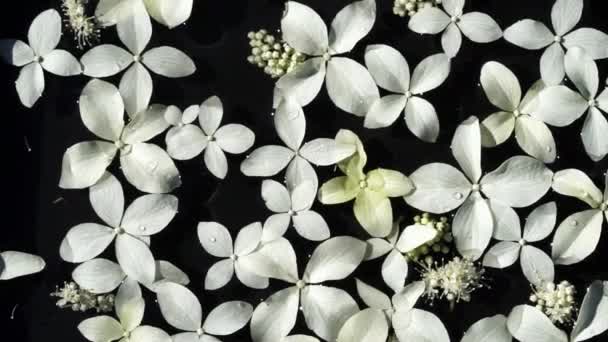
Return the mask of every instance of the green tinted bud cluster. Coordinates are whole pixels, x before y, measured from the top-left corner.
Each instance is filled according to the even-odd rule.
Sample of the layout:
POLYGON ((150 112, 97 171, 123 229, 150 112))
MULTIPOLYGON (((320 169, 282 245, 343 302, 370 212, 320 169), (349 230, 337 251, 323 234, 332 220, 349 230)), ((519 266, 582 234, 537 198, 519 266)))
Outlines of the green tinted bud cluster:
POLYGON ((61 308, 68 308, 78 312, 84 312, 90 310, 94 310, 99 313, 105 312, 104 313, 113 311, 114 307, 114 302, 115 296, 112 294, 94 294, 86 290, 82 289, 74 282, 65 282, 62 288, 56 287, 55 291, 50 296, 59 298, 55 305, 61 308))
POLYGON ((420 10, 426 7, 435 7, 440 4, 441 4, 442 0, 394 0, 393 13, 401 17, 409 16, 410 17, 416 14, 420 10))
POLYGON ((290 72, 300 64, 306 60, 306 56, 296 51, 285 42, 281 41, 276 38, 266 30, 262 29, 256 32, 249 32, 248 36, 251 49, 251 54, 247 59, 251 64, 256 65, 264 70, 264 72, 274 78, 278 78, 290 72))
POLYGON ((451 227, 447 217, 443 217, 437 218, 433 217, 428 213, 424 213, 421 215, 414 216, 414 221, 416 224, 427 225, 433 227, 437 231, 437 235, 434 239, 419 247, 407 253, 406 256, 409 260, 415 261, 419 261, 423 260, 429 264, 433 263, 433 255, 441 254, 442 255, 446 255, 450 253, 453 240, 453 237, 451 233, 451 227))

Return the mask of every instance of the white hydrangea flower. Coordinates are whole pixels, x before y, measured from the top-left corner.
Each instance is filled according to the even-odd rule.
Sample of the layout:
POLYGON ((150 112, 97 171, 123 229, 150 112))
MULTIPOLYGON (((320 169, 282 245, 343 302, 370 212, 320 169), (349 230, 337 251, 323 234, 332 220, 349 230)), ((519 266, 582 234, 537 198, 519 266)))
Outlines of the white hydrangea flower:
POLYGON ((522 271, 531 284, 537 285, 554 281, 554 265, 552 260, 545 252, 527 243, 541 241, 550 235, 555 227, 557 216, 557 208, 554 201, 540 206, 533 210, 525 221, 523 237, 519 217, 513 209, 491 200, 490 205, 495 218, 494 238, 501 241, 489 249, 483 259, 483 266, 503 269, 515 263, 519 257, 522 271))
POLYGON ((388 95, 379 99, 374 102, 365 117, 364 126, 368 128, 378 128, 390 126, 396 120, 400 113, 404 112, 406 125, 417 137, 427 142, 435 142, 439 133, 439 121, 434 107, 431 103, 420 97, 423 93, 434 89, 441 85, 447 78, 450 72, 450 59, 444 54, 438 54, 427 57, 415 68, 411 77, 408 63, 400 52, 388 45, 371 45, 366 48, 365 63, 376 83, 381 87, 399 95, 388 95))
POLYGON ((367 313, 353 316, 341 329, 338 342, 358 341, 362 342, 385 341, 388 335, 389 324, 391 324, 399 341, 405 342, 410 341, 421 341, 450 342, 447 330, 439 318, 430 312, 414 308, 415 304, 425 291, 425 284, 421 281, 411 283, 390 298, 385 294, 357 279, 357 291, 362 300, 370 309, 362 311, 367 313), (357 339, 357 335, 364 336, 366 331, 372 331, 379 336, 383 336, 383 339, 357 339), (351 341, 346 337, 355 337, 351 341))
POLYGON ((116 178, 107 172, 99 182, 90 188, 90 200, 94 210, 106 225, 91 223, 80 224, 70 229, 63 240, 60 247, 60 254, 63 260, 74 263, 79 263, 93 259, 103 252, 111 243, 115 240, 116 257, 123 271, 129 276, 144 284, 153 284, 156 270, 155 260, 148 246, 150 236, 158 233, 164 229, 177 213, 178 199, 172 195, 150 194, 139 197, 124 211, 124 197, 122 187, 116 178))
POLYGON ((441 40, 442 47, 446 54, 452 58, 458 54, 461 46, 463 34, 472 41, 478 43, 487 43, 495 41, 501 38, 503 33, 501 29, 495 21, 487 14, 479 12, 475 12, 463 13, 465 0, 442 0, 443 11, 438 7, 428 7, 419 11, 409 20, 408 27, 413 31, 422 34, 436 34, 443 32, 441 40))
POLYGON ((228 171, 228 164, 225 152, 232 154, 240 154, 251 148, 255 140, 255 134, 246 126, 239 124, 228 124, 220 127, 223 116, 223 104, 217 96, 211 96, 199 106, 194 105, 187 108, 183 113, 175 106, 169 106, 164 118, 173 126, 168 132, 165 139, 168 153, 171 157, 177 160, 189 160, 199 155, 204 151, 204 161, 209 171, 217 178, 224 179, 228 171), (200 128, 192 124, 197 117, 200 128))
POLYGON ((565 332, 557 328, 545 314, 536 307, 527 305, 521 305, 514 307, 509 315, 507 323, 508 329, 514 338, 520 341, 529 342, 578 342, 586 340, 603 333, 608 327, 608 282, 599 280, 592 283, 588 289, 582 303, 576 323, 569 337, 565 332))
POLYGON ((544 23, 530 19, 520 20, 505 30, 504 35, 506 40, 516 45, 529 50, 537 50, 546 48, 540 60, 540 71, 543 81, 548 85, 556 85, 561 83, 564 77, 564 47, 568 50, 576 46, 584 48, 593 59, 602 59, 608 57, 608 35, 595 29, 589 28, 580 28, 573 31, 574 27, 578 24, 581 18, 584 4, 583 0, 556 0, 551 11, 551 20, 554 31, 550 30, 544 23))
POLYGON ((281 24, 283 39, 298 52, 305 54, 310 57, 295 69, 277 80, 275 95, 275 103, 280 105, 278 96, 294 97, 301 106, 305 106, 315 99, 323 85, 324 81, 330 98, 337 107, 349 113, 359 116, 364 116, 374 101, 379 98, 379 92, 371 76, 365 67, 350 58, 336 56, 348 52, 373 28, 376 17, 376 0, 359 0, 346 6, 334 18, 329 32, 321 17, 311 8, 298 2, 290 1, 286 3, 286 9, 281 24))
POLYGON ((470 302, 472 293, 480 288, 484 287, 484 275, 485 271, 482 267, 478 267, 474 262, 467 258, 454 257, 452 260, 440 266, 438 262, 431 264, 423 264, 424 269, 421 273, 421 277, 427 286, 424 295, 432 301, 436 299, 446 299, 449 303, 451 308, 461 301, 470 302))
POLYGON ((503 315, 495 315, 495 316, 483 318, 472 325, 465 333, 460 342, 482 342, 486 341, 499 342, 512 342, 512 337, 507 328, 507 318, 503 315))
POLYGON ((15 84, 20 100, 24 106, 31 108, 43 94, 45 87, 45 82, 43 69, 58 76, 74 76, 82 73, 81 65, 75 57, 67 51, 56 48, 60 41, 62 34, 61 18, 58 12, 52 8, 39 14, 31 23, 28 34, 29 45, 20 40, 9 39, 0 41, 0 55, 7 63, 22 68, 15 84))
POLYGON ((287 167, 286 176, 289 188, 293 190, 297 185, 307 181, 312 181, 313 187, 318 188, 318 179, 316 173, 311 164, 322 166, 333 165, 350 156, 355 152, 355 146, 348 144, 341 144, 330 138, 318 138, 303 144, 306 131, 306 119, 302 108, 296 103, 288 98, 281 102, 274 116, 274 123, 278 136, 286 146, 270 145, 260 147, 253 151, 242 163, 240 167, 242 172, 248 176, 267 177, 275 175, 287 167))
POLYGON ((200 302, 196 296, 188 289, 181 285, 173 283, 165 283, 157 287, 157 297, 161 312, 165 320, 173 327, 180 330, 185 331, 172 336, 172 342, 179 342, 220 341, 214 336, 224 336, 231 335, 245 326, 250 319, 252 314, 253 308, 250 304, 242 301, 233 301, 222 303, 211 311, 204 320, 200 302))
POLYGON ((491 239, 494 228, 494 217, 489 203, 495 201, 510 207, 526 207, 538 201, 550 188, 553 174, 542 162, 528 156, 516 156, 509 159, 492 172, 482 177, 481 156, 481 134, 478 119, 471 116, 457 128, 451 146, 453 155, 464 172, 464 174, 452 166, 442 163, 432 163, 421 167, 409 176, 415 187, 415 191, 405 197, 406 203, 420 210, 437 214, 445 213, 458 208, 452 224, 452 230, 457 248, 460 254, 474 261, 481 257, 491 239), (489 200, 484 199, 482 195, 486 196, 489 200))
POLYGON ((0 253, 0 280, 8 280, 20 277, 37 273, 43 270, 46 265, 45 261, 40 257, 32 254, 15 251, 5 251, 0 253))
POLYGON ((220 258, 225 258, 210 267, 205 278, 204 284, 205 290, 216 290, 226 285, 232 278, 234 273, 241 283, 251 288, 262 289, 268 287, 268 279, 257 275, 246 268, 242 266, 242 260, 252 253, 260 246, 262 234, 262 225, 258 222, 252 223, 242 228, 239 232, 233 246, 233 242, 230 233, 226 227, 216 222, 200 222, 197 228, 199 241, 207 253, 220 258))
POLYGON ((85 320, 78 325, 78 328, 81 333, 88 341, 97 342, 109 342, 121 340, 119 342, 172 342, 171 337, 164 331, 158 328, 141 324, 143 319, 145 308, 145 302, 143 298, 138 284, 134 281, 125 281, 121 286, 115 299, 115 308, 119 321, 109 316, 98 316, 85 320))
POLYGON ((590 255, 597 247, 601 234, 604 217, 608 220, 608 174, 605 174, 606 180, 606 187, 603 193, 598 189, 590 178, 580 170, 574 169, 566 169, 556 173, 553 182, 553 190, 563 195, 577 198, 587 203, 592 209, 575 213, 564 219, 557 229, 552 242, 552 258, 556 264, 568 265, 580 262, 590 255))
POLYGON ((262 236, 262 241, 270 241, 283 236, 292 222, 294 227, 298 234, 306 239, 314 241, 320 241, 325 240, 330 237, 330 230, 326 222, 322 216, 311 209, 317 195, 317 189, 312 181, 306 181, 299 184, 294 188, 289 190, 282 184, 272 180, 263 180, 261 194, 267 208, 276 214, 269 216, 264 224, 264 228, 262 236))
POLYGON ((563 85, 552 86, 547 88, 540 93, 538 107, 534 115, 541 120, 550 125, 561 127, 568 126, 587 112, 581 135, 585 150, 591 159, 596 162, 602 160, 608 153, 608 122, 602 111, 608 112, 608 91, 606 87, 598 96, 599 83, 598 69, 596 63, 586 51, 578 47, 573 47, 568 50, 565 57, 565 71, 569 78, 574 84, 578 91, 574 91, 563 85))
POLYGON ((505 66, 497 62, 488 62, 483 67, 481 73, 481 84, 488 100, 501 110, 490 115, 481 122, 482 136, 482 146, 487 147, 494 147, 503 143, 515 132, 515 137, 520 147, 528 154, 546 163, 554 163, 556 156, 556 144, 553 136, 546 124, 534 116, 539 100, 539 95, 545 87, 544 81, 540 80, 534 83, 522 99, 521 88, 517 77, 505 66))
POLYGON ((320 285, 326 281, 345 279, 356 269, 363 259, 366 251, 366 243, 348 236, 330 238, 316 248, 308 262, 302 278, 298 277, 298 268, 295 251, 287 240, 280 238, 264 244, 260 249, 243 260, 244 266, 264 277, 282 280, 294 285, 275 293, 256 307, 251 320, 251 335, 254 342, 271 342, 280 341, 290 333, 296 323, 299 306, 304 316, 307 326, 325 341, 336 341, 339 330, 349 317, 359 311, 356 301, 345 291, 334 287, 320 285))
POLYGON ((123 20, 127 19, 134 14, 136 5, 144 7, 145 13, 153 18, 158 22, 170 28, 173 28, 185 22, 191 15, 193 4, 193 0, 99 0, 95 14, 102 23, 106 26, 114 25, 123 20))
POLYGON ((102 139, 78 143, 70 147, 63 156, 62 171, 59 186, 65 189, 77 189, 86 188, 96 183, 104 174, 107 168, 115 158, 116 154, 120 151, 120 165, 126 179, 140 191, 152 193, 164 193, 169 192, 181 185, 180 175, 172 160, 165 151, 156 145, 146 142, 164 131, 169 125, 163 117, 167 107, 159 105, 153 105, 136 116, 126 126, 124 120, 124 104, 118 89, 112 84, 99 80, 91 80, 84 89, 79 101, 81 117, 85 126, 98 137, 102 139))
POLYGON ((130 117, 134 117, 141 111, 148 107, 153 90, 153 83, 148 69, 155 73, 166 77, 175 78, 188 76, 194 73, 196 69, 194 62, 183 52, 172 47, 166 46, 157 47, 145 52, 152 35, 152 25, 140 0, 121 0, 130 2, 136 9, 133 14, 118 22, 117 27, 118 36, 128 50, 109 44, 105 44, 95 47, 84 54, 81 59, 85 75, 97 78, 102 78, 112 76, 128 68, 122 77, 119 88, 124 99, 127 113, 130 117))

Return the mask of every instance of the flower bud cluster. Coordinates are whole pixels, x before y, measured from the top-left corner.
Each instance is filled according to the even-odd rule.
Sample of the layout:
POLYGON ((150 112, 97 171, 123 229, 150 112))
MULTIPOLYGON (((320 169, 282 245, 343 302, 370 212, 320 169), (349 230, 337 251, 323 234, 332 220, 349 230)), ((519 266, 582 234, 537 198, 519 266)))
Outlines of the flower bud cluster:
POLYGON ((55 304, 61 308, 70 308, 74 311, 84 312, 90 310, 96 310, 96 312, 112 312, 114 305, 114 294, 109 294, 97 295, 80 288, 75 282, 64 282, 63 288, 56 287, 55 292, 51 293, 51 297, 56 297, 60 299, 55 304))
POLYGON ((394 0, 393 12, 394 14, 403 17, 408 16, 410 17, 414 15, 420 10, 426 7, 435 7, 440 4, 441 4, 441 0, 394 0))
POLYGON ((89 1, 87 0, 62 0, 62 4, 61 6, 66 19, 65 18, 66 26, 74 33, 74 39, 79 49, 83 49, 84 47, 92 45, 95 42, 99 40, 100 34, 100 25, 95 16, 87 16, 86 7, 89 1))
POLYGON ((449 253, 451 249, 451 245, 453 241, 453 237, 451 233, 451 228, 447 217, 434 218, 428 213, 424 213, 421 215, 414 216, 414 222, 417 224, 432 226, 438 233, 434 239, 419 247, 407 253, 406 256, 409 260, 419 261, 423 258, 426 264, 433 264, 433 258, 432 254, 436 254, 441 253, 445 255, 449 253))
POLYGON ((246 59, 252 64, 256 65, 264 70, 264 72, 274 78, 278 78, 291 71, 297 66, 306 60, 306 56, 296 51, 288 44, 277 39, 266 30, 262 29, 256 32, 248 32, 249 43, 251 47, 251 55, 246 59))
POLYGON ((574 296, 576 292, 575 287, 567 281, 563 281, 556 285, 552 282, 547 282, 537 286, 533 286, 533 293, 530 297, 530 301, 535 304, 537 308, 545 314, 553 323, 566 324, 572 324, 574 320, 573 318, 576 311, 576 305, 574 296))
POLYGON ((475 263, 466 258, 455 257, 453 260, 441 266, 436 262, 432 264, 424 265, 425 269, 421 272, 422 280, 425 281, 426 287, 425 296, 432 301, 437 298, 445 298, 452 305, 461 301, 467 302, 471 300, 471 293, 478 289, 484 287, 484 269, 475 265, 475 263))

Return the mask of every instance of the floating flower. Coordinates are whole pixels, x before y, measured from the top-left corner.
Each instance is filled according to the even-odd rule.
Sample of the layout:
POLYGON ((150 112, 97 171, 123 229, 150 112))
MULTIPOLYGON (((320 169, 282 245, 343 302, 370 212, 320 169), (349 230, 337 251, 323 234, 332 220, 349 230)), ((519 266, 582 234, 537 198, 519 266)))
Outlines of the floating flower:
POLYGON ((114 25, 130 17, 139 12, 152 17, 160 23, 170 28, 174 28, 188 20, 191 14, 193 6, 193 0, 99 0, 96 10, 96 15, 100 21, 106 26, 114 25))
POLYGON ((92 293, 84 289, 79 288, 77 284, 73 282, 64 282, 63 288, 56 287, 56 290, 50 296, 60 298, 56 303, 57 306, 61 308, 70 308, 74 311, 84 312, 90 310, 96 310, 97 313, 104 312, 112 312, 114 305, 114 294, 103 294, 101 295, 92 293))
POLYGON ((45 87, 45 82, 43 69, 59 76, 74 76, 82 73, 81 65, 75 57, 67 51, 56 48, 60 41, 62 33, 61 18, 56 10, 50 9, 41 13, 34 19, 29 28, 28 37, 29 46, 21 40, 0 40, 0 54, 7 63, 15 66, 22 67, 15 85, 20 99, 24 106, 31 108, 43 94, 45 87))
POLYGON ((439 133, 439 121, 434 106, 424 99, 420 97, 423 93, 436 88, 444 82, 450 73, 450 59, 444 54, 438 54, 427 57, 415 68, 411 77, 408 63, 398 50, 386 45, 369 45, 366 50, 365 59, 366 65, 378 86, 399 95, 388 95, 379 99, 373 103, 365 118, 364 126, 368 128, 375 128, 386 127, 394 123, 400 113, 404 112, 406 125, 417 137, 427 142, 435 142, 439 133))
POLYGON ((551 281, 547 281, 533 286, 533 293, 530 297, 530 301, 534 303, 538 309, 542 312, 555 324, 570 324, 574 322, 573 317, 576 311, 576 304, 574 298, 576 291, 575 287, 567 281, 563 281, 556 285, 556 284, 551 281))
POLYGON ((250 63, 256 65, 273 78, 277 78, 294 70, 299 65, 307 59, 306 55, 298 52, 287 43, 282 41, 278 41, 275 37, 266 30, 263 29, 256 32, 249 32, 248 37, 250 40, 251 54, 247 59, 250 63))
POLYGON ((444 265, 440 266, 435 262, 432 266, 423 264, 424 268, 421 276, 426 285, 425 296, 432 300, 444 298, 449 302, 451 306, 461 301, 468 302, 471 300, 471 294, 476 290, 483 287, 484 273, 484 269, 478 266, 472 261, 466 258, 456 257, 444 265))
POLYGON ((608 57, 608 35, 595 29, 589 28, 580 28, 573 31, 574 27, 578 24, 581 18, 584 4, 582 0, 556 0, 551 11, 551 19, 555 34, 542 22, 529 19, 520 20, 505 30, 504 34, 505 40, 526 49, 535 50, 546 48, 540 60, 540 71, 543 81, 548 85, 556 85, 561 83, 564 77, 564 47, 569 50, 573 47, 580 47, 585 49, 593 59, 602 59, 608 57))
POLYGON ((37 273, 44 269, 46 265, 44 260, 38 256, 26 253, 14 251, 5 251, 0 253, 0 280, 8 280, 20 277, 37 273))
POLYGON ((87 16, 86 9, 86 5, 88 4, 88 0, 62 0, 61 6, 64 14, 66 17, 67 27, 71 30, 74 35, 74 39, 78 48, 82 50, 85 47, 90 45, 99 40, 101 28, 95 16, 87 16))

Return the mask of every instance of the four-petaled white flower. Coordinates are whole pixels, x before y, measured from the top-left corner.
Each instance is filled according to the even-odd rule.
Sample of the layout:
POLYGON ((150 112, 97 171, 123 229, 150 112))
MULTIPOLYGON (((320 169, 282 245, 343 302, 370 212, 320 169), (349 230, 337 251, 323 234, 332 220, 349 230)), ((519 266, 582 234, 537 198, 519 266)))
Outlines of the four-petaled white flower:
POLYGON ((493 234, 494 219, 490 204, 494 201, 510 207, 526 207, 538 201, 550 188, 553 174, 542 162, 528 156, 516 156, 507 160, 494 171, 482 177, 481 156, 481 136, 479 123, 476 117, 470 117, 457 128, 451 146, 453 155, 464 172, 464 174, 452 166, 441 163, 433 163, 422 166, 409 176, 416 190, 404 199, 409 205, 422 211, 439 214, 459 208, 453 220, 452 230, 457 248, 460 254, 474 261, 481 257, 493 234), (484 194, 489 200, 483 199, 484 194))
POLYGON ((553 136, 546 124, 534 116, 539 102, 539 95, 545 87, 544 81, 540 80, 534 83, 522 99, 520 85, 516 76, 505 66, 497 62, 488 62, 483 67, 481 73, 481 84, 488 100, 501 110, 490 115, 481 122, 482 142, 483 147, 494 147, 503 143, 515 132, 515 137, 520 147, 528 154, 546 163, 554 163, 556 156, 556 144, 553 136))
POLYGON ((63 240, 60 247, 60 255, 66 261, 76 263, 87 261, 99 255, 115 240, 116 257, 124 273, 143 284, 150 285, 154 282, 156 269, 155 260, 148 246, 150 237, 164 229, 177 213, 178 201, 175 196, 163 194, 152 194, 141 196, 136 200, 124 211, 124 197, 122 187, 116 178, 107 172, 98 183, 90 188, 90 202, 97 215, 107 224, 84 223, 70 229, 63 240))
POLYGON ((156 292, 159 305, 163 316, 169 324, 177 329, 185 331, 172 336, 172 342, 198 342, 202 341, 215 342, 222 342, 212 335, 225 336, 230 335, 244 327, 250 319, 252 314, 253 308, 250 304, 242 301, 233 301, 222 303, 211 311, 204 320, 200 302, 196 296, 184 286, 173 283, 166 283, 158 286, 156 292))
POLYGON ((287 240, 280 238, 264 244, 260 249, 243 260, 249 270, 257 272, 260 276, 282 280, 294 285, 274 294, 256 307, 251 320, 251 336, 254 342, 273 342, 280 341, 289 334, 296 322, 300 304, 307 326, 325 341, 335 341, 339 331, 345 321, 359 310, 355 300, 345 291, 337 288, 321 285, 325 281, 344 279, 356 269, 363 259, 367 244, 348 235, 329 239, 317 246, 308 262, 302 278, 298 277, 298 268, 295 251, 287 240))
POLYGON ((438 54, 427 57, 415 68, 411 77, 407 61, 399 51, 387 45, 371 45, 366 48, 365 59, 366 65, 375 81, 380 87, 400 95, 388 95, 374 102, 365 118, 364 126, 368 128, 377 128, 389 126, 396 120, 400 113, 404 111, 406 125, 417 137, 427 142, 435 142, 439 133, 439 121, 434 106, 419 95, 436 88, 444 82, 450 73, 450 59, 444 54, 438 54))
POLYGON ((555 264, 568 265, 573 264, 581 261, 590 255, 597 247, 601 234, 604 217, 608 220, 608 174, 604 175, 606 186, 604 192, 597 188, 591 179, 582 171, 575 169, 566 169, 556 173, 553 182, 553 190, 560 194, 580 199, 588 204, 591 209, 575 213, 566 218, 557 229, 552 244, 552 256, 555 264))
POLYGON ((120 151, 120 165, 126 179, 140 191, 152 193, 163 193, 170 192, 181 184, 179 172, 172 160, 165 151, 156 145, 145 142, 163 132, 169 125, 164 118, 166 107, 158 105, 153 105, 136 116, 125 127, 124 116, 124 104, 118 89, 111 84, 100 80, 92 80, 87 84, 80 97, 80 113, 84 124, 93 134, 107 141, 97 140, 78 143, 70 147, 63 156, 61 179, 59 186, 68 189, 89 187, 97 182, 114 159, 117 152, 120 151))
POLYGON ((43 69, 56 75, 63 76, 71 76, 81 74, 83 69, 77 59, 67 51, 56 48, 60 41, 62 34, 61 16, 56 10, 50 9, 39 14, 33 21, 29 29, 28 36, 29 46, 21 40, 0 40, 0 56, 8 63, 22 68, 15 84, 20 100, 24 106, 31 108, 43 94, 45 87, 45 82, 43 69))
POLYGON ((167 133, 166 138, 167 151, 171 157, 177 160, 190 160, 205 151, 204 160, 207 167, 212 174, 220 179, 224 179, 228 171, 228 163, 224 152, 232 154, 242 154, 254 144, 255 134, 246 126, 239 124, 230 124, 220 127, 223 116, 223 106, 221 101, 218 97, 214 96, 208 99, 199 106, 194 105, 187 108, 183 113, 175 106, 169 106, 164 118, 173 126, 167 133), (200 128, 191 123, 198 117, 200 128))
POLYGON ((306 181, 289 190, 282 184, 272 180, 265 180, 262 184, 261 194, 267 208, 275 213, 266 220, 264 227, 262 238, 263 241, 270 241, 283 236, 292 222, 298 234, 306 239, 314 241, 320 241, 325 240, 330 237, 330 230, 326 222, 322 216, 311 209, 317 194, 317 189, 312 181, 306 181))
POLYGON ((514 307, 509 315, 507 323, 508 330, 511 335, 519 341, 532 342, 578 342, 587 340, 602 333, 608 329, 608 282, 604 281, 594 281, 588 289, 578 314, 578 318, 569 337, 565 332, 556 327, 546 315, 536 307, 527 305, 521 305, 514 307))
POLYGON ((577 47, 570 48, 565 57, 565 67, 566 73, 575 86, 578 92, 572 90, 562 85, 548 87, 540 93, 538 107, 534 115, 550 125, 561 127, 567 126, 579 118, 586 112, 588 113, 584 123, 581 135, 585 150, 590 158, 596 162, 602 160, 608 153, 608 122, 601 110, 608 113, 608 91, 606 87, 598 96, 599 84, 598 67, 586 50, 577 47))
POLYGON ((96 18, 105 26, 111 26, 133 15, 135 11, 144 6, 143 10, 150 16, 160 23, 170 28, 174 28, 188 20, 191 14, 193 5, 193 0, 99 0, 95 14, 96 18))
POLYGON ((283 99, 274 116, 275 128, 279 137, 287 147, 276 145, 269 145, 260 147, 253 151, 241 165, 241 171, 248 176, 269 177, 277 174, 287 166, 286 177, 289 188, 293 190, 297 185, 310 180, 314 188, 318 188, 318 179, 315 171, 310 164, 325 166, 332 165, 352 155, 355 151, 355 146, 348 144, 342 144, 328 138, 318 138, 303 144, 304 137, 306 132, 306 119, 302 108, 296 103, 290 99, 283 99))
POLYGON ((593 59, 602 59, 608 57, 608 35, 595 29, 589 28, 582 28, 572 31, 581 19, 584 4, 583 0, 556 0, 551 13, 551 19, 555 34, 543 23, 530 19, 521 20, 506 29, 504 33, 504 39, 525 49, 536 50, 546 48, 540 60, 540 76, 547 85, 556 85, 561 83, 564 77, 564 47, 568 50, 576 46, 584 48, 593 59))
POLYGON ((441 42, 444 52, 452 58, 457 55, 461 47, 463 34, 472 41, 478 43, 487 43, 495 41, 502 37, 502 31, 498 24, 489 15, 479 12, 475 12, 463 13, 465 0, 442 0, 443 11, 438 7, 427 7, 417 12, 409 21, 408 27, 413 31, 422 34, 436 34, 443 32, 441 42))
POLYGON ((138 8, 132 14, 117 23, 118 36, 123 44, 127 47, 129 51, 114 45, 106 44, 95 47, 83 55, 81 59, 85 75, 97 78, 113 76, 130 66, 121 79, 119 89, 124 99, 127 113, 130 117, 134 117, 141 111, 148 107, 153 91, 152 79, 146 67, 156 74, 172 78, 184 77, 193 74, 196 69, 194 62, 180 50, 167 46, 156 47, 144 53, 152 35, 152 25, 141 0, 122 0, 132 2, 131 6, 138 8))
POLYGON ((0 280, 8 280, 23 276, 34 274, 39 272, 44 269, 46 265, 44 260, 40 257, 32 254, 15 251, 5 251, 0 253, 0 280))
POLYGON ((501 241, 487 251, 483 259, 484 266, 502 269, 512 265, 519 259, 523 273, 530 283, 539 286, 544 283, 554 282, 554 265, 552 260, 545 252, 527 243, 541 241, 550 235, 555 227, 557 216, 557 209, 554 201, 540 206, 531 212, 525 222, 523 237, 518 214, 511 208, 493 201, 491 205, 495 218, 494 238, 501 241))
POLYGON ((365 116, 372 103, 379 98, 379 92, 371 76, 365 67, 350 58, 336 56, 350 51, 373 27, 376 16, 376 0, 360 0, 352 3, 343 8, 334 19, 329 33, 326 25, 318 14, 308 6, 292 1, 287 2, 284 16, 281 22, 283 39, 297 51, 310 56, 305 62, 279 79, 276 84, 275 103, 279 104, 277 97, 294 97, 301 106, 305 106, 315 99, 323 85, 324 81, 330 98, 337 107, 349 113, 359 116, 365 116))
POLYGON ((240 282, 249 287, 258 289, 262 289, 268 287, 268 279, 263 277, 258 276, 242 266, 242 260, 252 253, 260 246, 262 234, 262 228, 259 222, 252 223, 242 228, 239 232, 233 245, 232 237, 226 227, 216 222, 200 222, 197 229, 199 240, 204 249, 211 255, 225 259, 217 262, 210 267, 205 278, 204 285, 206 290, 216 290, 226 285, 232 278, 235 273, 240 282))

